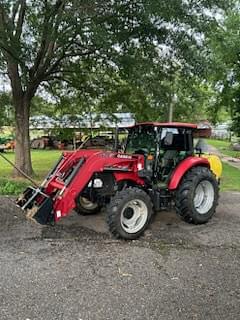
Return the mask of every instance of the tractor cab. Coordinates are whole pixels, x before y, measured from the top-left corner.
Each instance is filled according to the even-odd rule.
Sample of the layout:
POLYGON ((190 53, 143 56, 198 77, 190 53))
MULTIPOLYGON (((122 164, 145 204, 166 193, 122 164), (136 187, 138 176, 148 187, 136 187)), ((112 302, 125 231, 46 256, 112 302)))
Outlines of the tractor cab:
POLYGON ((150 177, 155 178, 160 182, 166 183, 169 179, 174 168, 184 159, 194 154, 193 137, 193 131, 196 130, 196 125, 192 124, 178 123, 140 123, 130 128, 125 150, 126 153, 144 155, 145 161, 145 173, 150 177))

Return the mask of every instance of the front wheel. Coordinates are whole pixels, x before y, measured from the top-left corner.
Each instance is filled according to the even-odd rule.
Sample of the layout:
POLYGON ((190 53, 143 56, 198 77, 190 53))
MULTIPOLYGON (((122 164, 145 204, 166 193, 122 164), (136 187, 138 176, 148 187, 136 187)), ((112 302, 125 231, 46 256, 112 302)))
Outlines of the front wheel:
POLYGON ((107 213, 107 221, 109 228, 110 232, 117 238, 121 238, 129 240, 137 239, 141 235, 147 227, 150 222, 151 218, 153 214, 152 203, 150 198, 147 193, 142 190, 138 188, 127 188, 127 189, 117 192, 115 196, 111 200, 106 209, 107 213))
POLYGON ((218 182, 212 172, 208 168, 204 167, 194 167, 184 176, 180 185, 176 193, 176 202, 175 200, 176 211, 183 220, 190 223, 199 224, 205 223, 211 219, 216 209, 217 203, 218 205, 219 191, 218 182))

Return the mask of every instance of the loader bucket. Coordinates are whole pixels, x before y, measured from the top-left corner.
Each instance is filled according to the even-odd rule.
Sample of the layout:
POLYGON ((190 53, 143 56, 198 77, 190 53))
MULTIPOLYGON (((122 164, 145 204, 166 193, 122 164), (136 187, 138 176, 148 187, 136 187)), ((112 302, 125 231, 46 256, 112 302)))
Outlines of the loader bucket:
POLYGON ((47 224, 52 223, 54 219, 53 210, 53 201, 49 196, 44 193, 38 188, 28 187, 24 192, 22 196, 21 196, 16 200, 16 204, 23 210, 26 212, 26 216, 27 218, 35 221, 43 225, 47 224))

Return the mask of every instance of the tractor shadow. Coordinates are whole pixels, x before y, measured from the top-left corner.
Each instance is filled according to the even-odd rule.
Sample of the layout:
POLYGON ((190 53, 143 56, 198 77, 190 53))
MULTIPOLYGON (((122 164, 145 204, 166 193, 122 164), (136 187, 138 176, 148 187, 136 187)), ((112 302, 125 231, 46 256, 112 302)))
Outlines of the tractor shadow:
MULTIPOLYGON (((190 248, 200 248, 221 246, 225 247, 240 246, 239 229, 235 227, 240 224, 240 215, 239 211, 240 203, 240 193, 226 192, 221 194, 220 202, 214 217, 208 223, 200 225, 189 224, 183 221, 176 215, 175 211, 162 211, 156 213, 152 222, 148 227, 143 236, 132 242, 141 246, 150 243, 160 243, 169 246, 177 246, 190 248)), ((94 215, 84 216, 79 215, 74 212, 69 216, 63 219, 53 227, 42 227, 42 239, 86 240, 91 242, 114 241, 121 243, 127 242, 120 240, 115 240, 110 233, 107 226, 105 213, 103 209, 102 212, 94 215)))
MULTIPOLYGON (((70 216, 64 218, 53 227, 49 226, 42 228, 42 239, 54 239, 77 240, 97 241, 106 240, 114 240, 111 234, 108 230, 108 227, 106 223, 106 216, 104 211, 97 214, 86 216, 82 216, 72 212, 70 216)), ((181 221, 174 211, 163 211, 155 214, 152 222, 145 231, 144 235, 136 241, 139 242, 159 241, 170 244, 188 243, 192 237, 192 232, 197 232, 204 228, 203 226, 195 226, 184 223, 186 222, 181 221)), ((123 240, 115 240, 120 242, 123 240)))
POLYGON ((97 214, 93 215, 85 216, 81 216, 74 212, 73 211, 70 215, 65 218, 61 218, 63 219, 53 226, 49 226, 43 227, 42 232, 42 239, 56 239, 77 240, 99 240, 104 239, 109 237, 107 226, 105 222, 105 215, 101 212, 97 214))

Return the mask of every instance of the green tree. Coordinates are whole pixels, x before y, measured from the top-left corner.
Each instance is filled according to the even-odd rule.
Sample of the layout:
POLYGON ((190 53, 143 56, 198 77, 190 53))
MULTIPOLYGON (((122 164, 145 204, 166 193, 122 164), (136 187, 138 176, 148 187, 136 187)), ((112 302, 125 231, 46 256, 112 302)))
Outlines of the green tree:
MULTIPOLYGON (((73 73, 78 77, 84 88, 87 69, 94 71, 95 67, 101 65, 110 70, 117 70, 122 78, 134 83, 137 88, 142 87, 141 91, 153 95, 154 89, 151 82, 155 77, 154 72, 160 73, 165 75, 171 73, 174 67, 171 61, 175 60, 185 73, 201 72, 203 55, 201 54, 204 47, 202 37, 215 21, 214 13, 218 12, 219 8, 229 4, 222 0, 165 1, 145 0, 94 1, 78 0, 0 0, 0 68, 8 74, 12 90, 12 99, 15 112, 16 144, 15 164, 28 174, 32 174, 29 139, 29 122, 31 102, 39 89, 51 87, 52 82, 60 82, 63 89, 71 85, 71 78, 73 73)), ((87 93, 92 91, 86 88, 87 93)))
POLYGON ((209 111, 212 115, 217 117, 216 120, 218 120, 219 111, 223 112, 224 111, 228 113, 232 120, 232 130, 240 137, 240 67, 239 63, 240 59, 240 53, 239 49, 240 45, 239 29, 240 23, 240 18, 239 1, 235 1, 235 7, 228 11, 223 20, 213 31, 212 35, 210 38, 211 58, 212 64, 210 68, 212 74, 209 78, 209 82, 211 85, 215 95, 215 103, 209 111))

